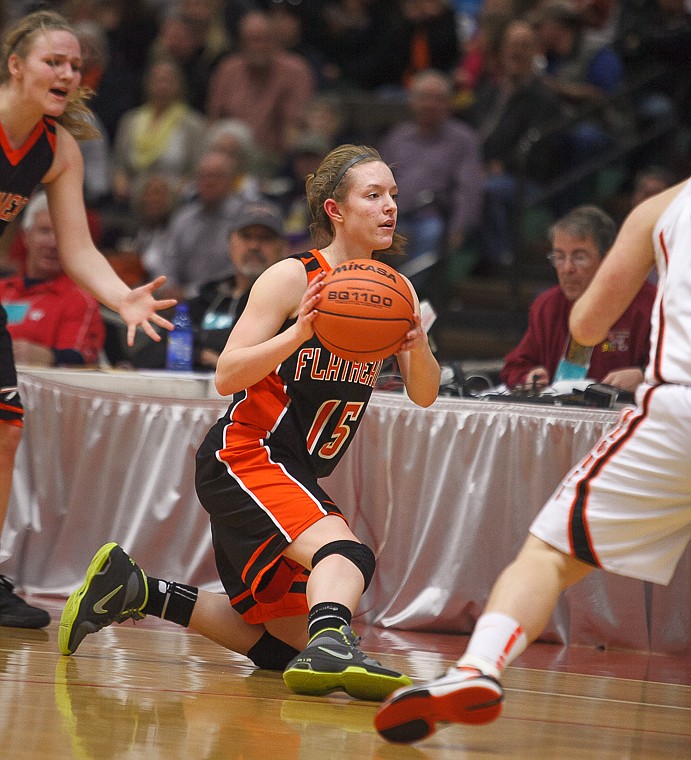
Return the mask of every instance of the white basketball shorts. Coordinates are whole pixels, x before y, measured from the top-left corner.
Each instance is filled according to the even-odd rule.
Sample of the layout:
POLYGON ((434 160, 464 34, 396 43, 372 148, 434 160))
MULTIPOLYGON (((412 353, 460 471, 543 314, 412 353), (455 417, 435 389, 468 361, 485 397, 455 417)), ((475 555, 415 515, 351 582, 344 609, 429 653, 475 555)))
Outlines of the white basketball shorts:
POLYGON ((637 394, 638 406, 624 408, 617 423, 566 476, 535 519, 529 530, 532 534, 563 552, 614 573, 667 585, 691 537, 691 386, 669 385, 641 386, 637 394))

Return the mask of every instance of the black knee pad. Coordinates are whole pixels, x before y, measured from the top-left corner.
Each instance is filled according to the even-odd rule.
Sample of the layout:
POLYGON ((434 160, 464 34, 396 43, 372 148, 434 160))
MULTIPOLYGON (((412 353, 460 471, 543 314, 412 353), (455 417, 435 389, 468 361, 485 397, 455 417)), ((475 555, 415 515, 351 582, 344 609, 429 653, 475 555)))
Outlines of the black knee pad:
POLYGON ((338 554, 346 558, 356 566, 362 574, 364 579, 364 592, 369 586, 373 576, 376 564, 376 558, 372 550, 366 545, 350 540, 338 540, 329 543, 317 550, 312 559, 312 568, 314 568, 318 562, 331 555, 338 554))
POLYGON ((300 653, 299 651, 266 631, 247 653, 247 657, 259 668, 271 670, 283 671, 291 660, 300 653))

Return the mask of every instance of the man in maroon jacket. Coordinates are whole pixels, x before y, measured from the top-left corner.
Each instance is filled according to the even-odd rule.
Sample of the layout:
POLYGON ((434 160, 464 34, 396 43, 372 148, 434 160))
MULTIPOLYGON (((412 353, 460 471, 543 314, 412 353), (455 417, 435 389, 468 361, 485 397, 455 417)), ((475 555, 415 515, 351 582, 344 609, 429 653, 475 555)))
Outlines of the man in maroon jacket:
MULTIPOLYGON (((586 289, 615 238, 617 230, 614 221, 598 207, 580 205, 555 223, 548 232, 552 248, 549 258, 556 270, 558 285, 539 295, 530 307, 528 329, 516 348, 506 355, 500 378, 510 388, 520 385, 545 386, 559 379, 558 373, 569 358, 571 339, 568 327, 568 320, 573 303, 586 289)), ((632 391, 643 380, 643 368, 648 362, 650 318, 656 290, 652 284, 646 282, 630 306, 611 329, 605 341, 593 347, 588 361, 586 353, 584 377, 632 391)))

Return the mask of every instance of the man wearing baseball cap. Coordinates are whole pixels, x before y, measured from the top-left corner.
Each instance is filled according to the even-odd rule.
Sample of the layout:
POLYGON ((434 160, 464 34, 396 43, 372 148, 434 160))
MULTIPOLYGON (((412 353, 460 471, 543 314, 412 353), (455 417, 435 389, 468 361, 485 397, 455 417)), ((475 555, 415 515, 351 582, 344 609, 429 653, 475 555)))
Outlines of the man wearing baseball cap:
POLYGON ((229 243, 229 256, 234 268, 234 274, 223 279, 209 282, 202 286, 198 296, 190 300, 190 312, 195 329, 195 365, 200 369, 215 369, 216 363, 235 322, 245 306, 251 287, 261 273, 286 255, 286 242, 283 217, 280 208, 272 202, 261 200, 246 203, 233 218, 230 228, 229 243))

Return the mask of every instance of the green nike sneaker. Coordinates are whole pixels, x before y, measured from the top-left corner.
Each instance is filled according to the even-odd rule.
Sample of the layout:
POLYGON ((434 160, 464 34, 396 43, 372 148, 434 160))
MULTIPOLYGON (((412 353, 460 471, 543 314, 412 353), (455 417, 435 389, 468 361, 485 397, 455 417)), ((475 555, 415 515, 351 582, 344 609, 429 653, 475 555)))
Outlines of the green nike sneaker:
POLYGON ((103 546, 94 556, 90 564, 83 584, 71 594, 63 611, 59 625, 58 644, 61 654, 70 655, 74 653, 87 634, 94 633, 115 622, 121 623, 128 619, 139 620, 146 616, 142 611, 148 600, 148 588, 145 574, 119 545, 111 542, 103 546))
POLYGON ((308 643, 307 647, 288 664, 283 674, 284 683, 293 692, 305 695, 322 696, 341 689, 354 698, 377 701, 381 701, 398 688, 412 683, 411 678, 385 667, 359 650, 359 639, 349 626, 343 626, 339 629, 326 629, 315 634, 308 643))

